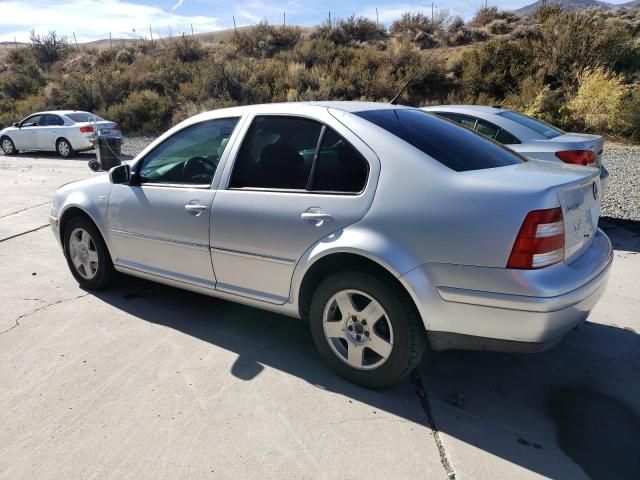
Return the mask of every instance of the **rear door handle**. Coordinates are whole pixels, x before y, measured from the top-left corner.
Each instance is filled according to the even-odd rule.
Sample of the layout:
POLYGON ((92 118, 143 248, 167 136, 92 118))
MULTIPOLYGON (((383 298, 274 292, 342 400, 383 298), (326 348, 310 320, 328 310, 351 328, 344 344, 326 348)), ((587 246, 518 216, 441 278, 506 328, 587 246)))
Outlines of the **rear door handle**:
POLYGON ((332 215, 326 213, 316 212, 305 212, 301 214, 301 219, 306 222, 313 223, 317 226, 321 226, 324 222, 330 222, 334 220, 332 215))

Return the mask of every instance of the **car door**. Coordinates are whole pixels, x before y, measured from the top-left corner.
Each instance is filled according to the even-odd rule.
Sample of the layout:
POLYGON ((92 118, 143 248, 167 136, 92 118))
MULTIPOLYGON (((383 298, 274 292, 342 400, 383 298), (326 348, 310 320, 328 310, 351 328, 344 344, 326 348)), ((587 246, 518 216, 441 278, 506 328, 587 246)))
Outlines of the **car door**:
POLYGON ((242 142, 237 142, 234 148, 220 188, 214 200, 211 226, 212 257, 219 290, 276 304, 285 303, 289 297, 290 284, 295 265, 306 250, 315 243, 331 234, 339 235, 340 230, 360 219, 370 206, 379 164, 377 157, 361 140, 326 112, 326 123, 309 117, 286 115, 257 115, 251 119, 242 142))
POLYGON ((210 229, 210 209, 215 192, 211 187, 212 180, 239 119, 235 117, 204 121, 179 130, 150 151, 133 166, 133 180, 131 185, 114 184, 109 200, 109 229, 111 253, 116 265, 189 284, 212 289, 216 283, 212 266, 209 241, 210 229))
POLYGON ((55 141, 58 137, 59 132, 61 132, 61 128, 63 128, 64 122, 60 116, 52 114, 45 114, 43 116, 38 129, 37 134, 38 149, 45 150, 55 151, 55 141))
POLYGON ((43 115, 37 114, 26 118, 20 123, 20 127, 13 135, 13 140, 15 145, 18 150, 38 150, 39 139, 38 134, 43 115))

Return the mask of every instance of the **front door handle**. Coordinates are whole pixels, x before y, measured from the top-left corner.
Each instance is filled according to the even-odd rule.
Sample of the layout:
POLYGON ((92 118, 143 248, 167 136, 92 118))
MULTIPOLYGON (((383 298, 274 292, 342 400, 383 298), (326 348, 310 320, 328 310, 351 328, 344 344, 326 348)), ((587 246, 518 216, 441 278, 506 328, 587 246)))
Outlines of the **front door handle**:
POLYGON ((190 213, 197 215, 204 211, 208 208, 206 205, 196 204, 186 204, 184 208, 190 213))
POLYGON ((334 220, 332 215, 322 212, 305 212, 301 214, 301 219, 306 222, 313 223, 317 226, 320 226, 326 222, 330 222, 334 220))

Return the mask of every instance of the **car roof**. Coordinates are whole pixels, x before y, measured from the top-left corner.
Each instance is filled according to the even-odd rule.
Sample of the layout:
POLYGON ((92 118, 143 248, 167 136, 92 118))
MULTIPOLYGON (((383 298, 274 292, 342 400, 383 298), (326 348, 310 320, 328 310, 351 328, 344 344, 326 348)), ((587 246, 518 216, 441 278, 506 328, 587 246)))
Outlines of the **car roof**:
POLYGON ((424 107, 423 110, 430 111, 456 112, 461 113, 471 113, 498 114, 509 110, 501 107, 488 106, 484 105, 438 105, 436 106, 432 106, 424 107))
POLYGON ((31 115, 56 114, 60 114, 65 115, 75 113, 86 113, 92 115, 94 115, 90 112, 83 111, 77 110, 48 110, 50 111, 45 111, 35 112, 31 115))

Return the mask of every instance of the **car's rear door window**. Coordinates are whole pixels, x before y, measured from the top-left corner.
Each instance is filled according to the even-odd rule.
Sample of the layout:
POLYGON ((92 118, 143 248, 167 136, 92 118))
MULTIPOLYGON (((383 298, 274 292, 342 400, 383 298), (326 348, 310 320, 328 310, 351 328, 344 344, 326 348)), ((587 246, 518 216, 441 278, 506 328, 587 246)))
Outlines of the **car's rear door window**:
POLYGON ((233 131, 239 119, 231 118, 211 120, 186 127, 164 141, 144 157, 139 172, 140 183, 166 184, 210 185, 222 154, 233 131))
POLYGON ((326 193, 359 193, 364 189, 369 171, 368 162, 352 145, 332 129, 321 123, 307 118, 291 116, 256 116, 246 135, 235 162, 228 188, 285 190, 326 193))
POLYGON ((400 108, 396 109, 382 109, 358 112, 357 115, 388 131, 431 157, 446 166, 456 171, 466 171, 504 166, 522 163, 525 159, 497 143, 489 140, 469 130, 442 119, 435 115, 420 110, 400 108))

